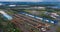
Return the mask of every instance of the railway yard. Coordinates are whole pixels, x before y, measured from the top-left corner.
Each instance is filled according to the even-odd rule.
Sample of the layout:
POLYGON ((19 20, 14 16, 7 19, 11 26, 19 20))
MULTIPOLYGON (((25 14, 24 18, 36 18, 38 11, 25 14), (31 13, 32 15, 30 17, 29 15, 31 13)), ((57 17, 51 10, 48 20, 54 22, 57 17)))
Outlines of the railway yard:
POLYGON ((29 6, 31 5, 26 6, 22 5, 23 6, 17 5, 18 6, 14 7, 16 5, 9 5, 11 4, 8 5, 4 7, 5 6, 1 7, 0 8, 0 31, 3 32, 60 32, 60 11, 58 10, 53 9, 51 8, 47 8, 47 6, 43 7, 45 6, 33 6, 35 5, 29 6), (11 8, 11 6, 12 6, 12 7, 11 8))
MULTIPOLYGON (((8 13, 9 15, 12 16, 13 18, 12 20, 8 20, 11 21, 12 23, 15 24, 16 27, 18 27, 19 29, 21 29, 22 32, 57 32, 55 31, 58 25, 55 24, 54 23, 45 22, 45 20, 43 20, 40 18, 40 20, 39 19, 37 19, 37 17, 35 19, 34 16, 30 17, 31 15, 30 16, 27 16, 27 14, 25 15, 22 13, 21 12, 12 11, 12 10, 11 11, 5 11, 5 12, 14 12, 12 14, 8 13)), ((47 19, 46 21, 48 21, 47 19)), ((25 12, 24 13, 25 13, 25 12)), ((29 13, 28 13, 29 14, 29 13)))

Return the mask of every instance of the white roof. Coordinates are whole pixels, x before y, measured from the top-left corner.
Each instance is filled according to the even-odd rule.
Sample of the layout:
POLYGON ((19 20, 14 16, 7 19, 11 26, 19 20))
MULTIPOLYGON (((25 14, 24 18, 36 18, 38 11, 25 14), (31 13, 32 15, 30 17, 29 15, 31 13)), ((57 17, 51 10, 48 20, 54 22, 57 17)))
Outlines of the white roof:
POLYGON ((6 19, 7 17, 9 21, 10 19, 11 21, 12 17, 8 15, 8 14, 3 11, 0 11, 1 15, 2 13, 4 17, 5 15, 6 19))
POLYGON ((45 28, 41 28, 42 31, 46 31, 46 29, 45 28))
POLYGON ((51 21, 51 23, 54 23, 54 21, 51 21))
POLYGON ((15 7, 17 5, 8 5, 11 7, 15 7))
POLYGON ((7 14, 3 11, 0 11, 1 14, 7 14))
POLYGON ((47 22, 49 22, 49 20, 44 20, 47 22))
POLYGON ((0 5, 3 5, 1 2, 0 5))

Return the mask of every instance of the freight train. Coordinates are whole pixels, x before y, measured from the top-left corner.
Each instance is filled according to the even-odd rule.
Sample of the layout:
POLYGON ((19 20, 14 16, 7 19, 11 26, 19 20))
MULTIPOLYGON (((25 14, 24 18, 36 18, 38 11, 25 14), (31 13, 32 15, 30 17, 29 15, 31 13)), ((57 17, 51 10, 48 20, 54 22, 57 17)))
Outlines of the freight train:
POLYGON ((59 22, 57 20, 53 20, 42 17, 33 15, 25 12, 19 12, 19 13, 30 17, 41 20, 49 23, 56 24, 59 22))

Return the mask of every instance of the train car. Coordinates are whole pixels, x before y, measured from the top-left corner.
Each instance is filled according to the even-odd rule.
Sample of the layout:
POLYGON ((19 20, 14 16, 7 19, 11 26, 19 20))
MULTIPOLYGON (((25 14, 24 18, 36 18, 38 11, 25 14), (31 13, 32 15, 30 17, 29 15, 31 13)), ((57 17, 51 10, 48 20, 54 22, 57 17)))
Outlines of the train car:
POLYGON ((37 16, 24 12, 19 13, 22 14, 23 14, 30 17, 41 20, 45 22, 52 23, 53 24, 57 24, 59 22, 54 20, 53 20, 42 17, 37 16))

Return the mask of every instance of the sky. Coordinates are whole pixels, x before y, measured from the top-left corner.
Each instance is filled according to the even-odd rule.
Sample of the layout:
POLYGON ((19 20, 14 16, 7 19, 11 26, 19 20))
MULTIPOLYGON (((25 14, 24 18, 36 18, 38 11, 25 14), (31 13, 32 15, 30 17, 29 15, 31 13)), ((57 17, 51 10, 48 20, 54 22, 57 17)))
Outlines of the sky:
POLYGON ((0 0, 1 1, 14 1, 25 2, 60 2, 60 0, 0 0))
POLYGON ((42 2, 44 0, 0 0, 1 1, 15 1, 26 2, 40 2, 38 1, 42 2))

